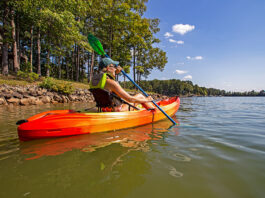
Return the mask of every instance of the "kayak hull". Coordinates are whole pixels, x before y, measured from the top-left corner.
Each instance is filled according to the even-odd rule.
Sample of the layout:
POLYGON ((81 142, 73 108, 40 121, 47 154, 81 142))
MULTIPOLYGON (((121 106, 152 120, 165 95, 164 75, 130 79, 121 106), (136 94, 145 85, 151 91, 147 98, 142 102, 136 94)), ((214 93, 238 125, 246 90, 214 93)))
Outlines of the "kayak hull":
MULTIPOLYGON (((85 134, 118 130, 128 128, 139 126, 158 121, 167 118, 164 114, 157 109, 150 111, 144 109, 139 111, 117 112, 86 113, 81 113, 75 112, 71 110, 61 110, 49 111, 41 113, 27 119, 27 122, 23 123, 18 126, 18 134, 20 139, 23 140, 37 139, 44 138, 59 137, 85 134)), ((158 102, 158 104, 169 116, 173 116, 177 111, 179 107, 180 101, 179 97, 173 97, 168 99, 158 102)))

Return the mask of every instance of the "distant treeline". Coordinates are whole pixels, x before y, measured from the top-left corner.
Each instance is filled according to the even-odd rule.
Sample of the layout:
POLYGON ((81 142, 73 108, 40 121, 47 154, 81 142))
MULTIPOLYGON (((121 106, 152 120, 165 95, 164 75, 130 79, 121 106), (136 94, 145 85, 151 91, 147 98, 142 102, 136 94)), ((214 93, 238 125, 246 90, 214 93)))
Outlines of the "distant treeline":
MULTIPOLYGON (((167 80, 160 80, 154 79, 156 80, 146 81, 142 81, 141 80, 140 85, 144 90, 170 96, 179 95, 183 95, 190 96, 194 95, 199 96, 265 96, 265 92, 263 89, 259 92, 255 92, 254 90, 247 92, 226 92, 225 90, 221 90, 213 88, 210 88, 200 87, 197 85, 192 85, 194 84, 190 81, 183 81, 175 79, 167 80)), ((134 89, 134 85, 130 82, 126 81, 121 83, 122 86, 129 89, 134 89)))

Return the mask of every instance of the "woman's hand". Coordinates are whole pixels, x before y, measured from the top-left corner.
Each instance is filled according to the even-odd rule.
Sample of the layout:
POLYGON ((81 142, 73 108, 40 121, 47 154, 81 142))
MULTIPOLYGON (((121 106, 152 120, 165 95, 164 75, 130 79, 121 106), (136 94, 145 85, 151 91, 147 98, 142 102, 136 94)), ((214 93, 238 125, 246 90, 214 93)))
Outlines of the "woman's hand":
POLYGON ((119 74, 122 70, 122 67, 118 66, 117 67, 115 73, 115 74, 119 74))
POLYGON ((154 99, 150 96, 149 96, 145 99, 147 99, 147 102, 152 102, 154 99))

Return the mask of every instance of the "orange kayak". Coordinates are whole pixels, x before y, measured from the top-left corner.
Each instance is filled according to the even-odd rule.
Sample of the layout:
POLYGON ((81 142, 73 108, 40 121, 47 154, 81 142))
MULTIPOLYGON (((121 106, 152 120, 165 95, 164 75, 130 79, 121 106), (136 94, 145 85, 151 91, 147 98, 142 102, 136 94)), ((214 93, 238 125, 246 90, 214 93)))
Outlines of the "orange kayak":
MULTIPOLYGON (((37 139, 44 138, 59 137, 85 134, 101 132, 112 131, 144 125, 164 119, 166 119, 166 117, 161 111, 157 109, 150 111, 144 109, 135 111, 119 112, 109 112, 91 113, 93 112, 84 113, 76 112, 72 110, 59 110, 49 111, 38 114, 23 121, 18 127, 18 134, 20 139, 23 140, 37 139)), ((177 111, 179 107, 180 103, 179 97, 173 97, 158 102, 157 103, 169 116, 173 116, 177 111)))

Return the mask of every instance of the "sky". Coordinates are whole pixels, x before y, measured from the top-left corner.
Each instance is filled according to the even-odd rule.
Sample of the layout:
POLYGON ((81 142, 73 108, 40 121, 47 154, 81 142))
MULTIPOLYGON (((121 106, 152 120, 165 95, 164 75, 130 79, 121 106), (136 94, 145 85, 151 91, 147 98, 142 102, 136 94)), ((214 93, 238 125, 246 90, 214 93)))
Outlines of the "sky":
POLYGON ((258 91, 265 89, 265 0, 150 0, 147 4, 147 10, 144 17, 151 18, 159 18, 160 22, 159 27, 161 31, 155 35, 162 41, 157 46, 167 53, 168 61, 163 72, 154 69, 147 80, 158 79, 162 80, 171 79, 190 80, 195 84, 209 88, 215 88, 230 91, 249 91, 253 90, 258 91))

